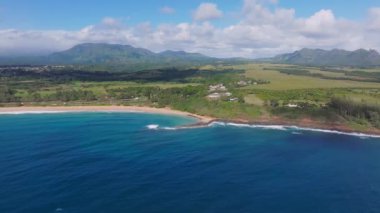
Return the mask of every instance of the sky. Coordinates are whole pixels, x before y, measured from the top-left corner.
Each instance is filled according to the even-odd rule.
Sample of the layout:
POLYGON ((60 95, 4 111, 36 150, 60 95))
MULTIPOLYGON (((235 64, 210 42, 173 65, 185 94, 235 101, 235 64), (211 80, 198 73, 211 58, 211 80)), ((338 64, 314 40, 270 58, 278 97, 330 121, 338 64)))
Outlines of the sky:
POLYGON ((0 0, 0 56, 29 55, 42 55, 67 49, 77 44, 91 42, 126 44, 149 49, 156 52, 167 50, 182 50, 190 52, 197 52, 216 57, 239 57, 256 58, 267 57, 303 48, 342 49, 353 50, 361 48, 380 50, 380 0, 311 0, 305 1, 293 0, 169 0, 34 0, 0 0))

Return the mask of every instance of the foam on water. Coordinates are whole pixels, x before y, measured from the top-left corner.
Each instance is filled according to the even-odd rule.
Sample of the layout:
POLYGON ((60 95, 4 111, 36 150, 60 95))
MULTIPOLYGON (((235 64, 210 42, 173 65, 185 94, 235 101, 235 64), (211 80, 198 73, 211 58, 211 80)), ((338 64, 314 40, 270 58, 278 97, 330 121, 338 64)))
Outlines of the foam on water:
POLYGON ((302 135, 302 133, 301 132, 293 131, 292 134, 297 135, 302 135))
POLYGON ((155 130, 159 129, 159 125, 155 124, 151 124, 146 126, 148 129, 155 130))
POLYGON ((55 111, 51 110, 46 110, 48 111, 15 111, 5 112, 0 111, 0 115, 13 115, 32 114, 48 114, 67 113, 96 113, 94 112, 103 113, 144 113, 145 115, 145 112, 129 110, 128 111, 120 110, 88 110, 84 111, 80 110, 64 111, 65 110, 60 111, 56 110, 55 111))
POLYGON ((14 111, 12 112, 0 112, 0 115, 13 115, 30 114, 47 114, 64 113, 68 111, 14 111))
POLYGON ((299 132, 294 133, 296 132, 294 131, 305 131, 318 132, 330 134, 335 134, 353 136, 363 138, 363 139, 368 138, 380 138, 380 135, 368 134, 352 132, 345 132, 333 130, 329 130, 313 128, 300 127, 296 126, 276 125, 258 125, 242 124, 227 122, 229 123, 223 122, 213 122, 208 125, 209 127, 218 126, 230 126, 246 128, 270 129, 286 131, 292 131, 293 134, 303 134, 299 132))
POLYGON ((149 129, 158 130, 169 130, 192 129, 197 128, 220 127, 228 127, 249 128, 269 130, 291 131, 292 134, 297 135, 301 135, 302 131, 317 132, 330 134, 334 134, 352 136, 358 137, 363 139, 370 138, 380 138, 380 135, 368 134, 352 132, 345 132, 333 130, 320 129, 314 128, 310 128, 294 126, 278 125, 264 125, 246 124, 242 124, 230 122, 222 122, 216 121, 204 126, 201 125, 197 126, 191 126, 185 127, 187 126, 177 127, 161 127, 158 125, 153 124, 145 126, 149 129))
POLYGON ((217 126, 231 126, 235 127, 252 128, 269 129, 279 130, 283 130, 284 131, 288 129, 284 126, 280 125, 260 125, 242 124, 230 122, 226 123, 227 122, 213 122, 209 124, 210 127, 217 126))
POLYGON ((182 128, 170 127, 163 127, 160 129, 167 130, 178 130, 182 128))
POLYGON ((353 132, 343 132, 335 130, 330 130, 313 128, 309 128, 294 126, 289 126, 286 128, 293 130, 310 131, 314 132, 318 132, 332 134, 346 135, 350 136, 354 136, 359 137, 364 139, 365 138, 380 138, 380 135, 368 134, 353 132))
POLYGON ((146 128, 152 130, 175 130, 184 129, 188 129, 185 127, 161 127, 157 124, 149 124, 151 125, 147 125, 146 128))

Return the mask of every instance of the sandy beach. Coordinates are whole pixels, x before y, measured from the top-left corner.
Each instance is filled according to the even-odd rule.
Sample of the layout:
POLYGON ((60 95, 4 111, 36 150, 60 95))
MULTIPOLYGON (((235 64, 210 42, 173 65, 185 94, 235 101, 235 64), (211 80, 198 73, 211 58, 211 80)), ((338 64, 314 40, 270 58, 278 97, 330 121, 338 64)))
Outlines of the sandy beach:
POLYGON ((72 112, 135 112, 170 115, 186 116, 198 119, 197 123, 188 126, 185 128, 190 128, 206 126, 213 122, 221 122, 241 124, 260 125, 266 125, 270 126, 274 125, 285 126, 296 126, 302 128, 310 128, 324 130, 337 131, 347 133, 359 133, 375 135, 380 135, 380 130, 375 128, 358 131, 343 124, 325 123, 309 119, 295 120, 289 120, 277 117, 263 117, 253 121, 242 120, 240 119, 225 120, 196 114, 172 109, 167 107, 165 108, 157 108, 141 106, 29 106, 23 106, 21 107, 0 107, 0 114, 10 114, 33 113, 39 113, 72 112))
POLYGON ((22 107, 8 107, 0 108, 0 113, 4 114, 7 113, 11 114, 16 113, 27 113, 50 112, 111 112, 109 111, 116 112, 137 112, 157 114, 176 115, 193 117, 198 119, 200 123, 208 123, 214 120, 214 118, 181 111, 175 110, 168 108, 158 108, 138 106, 57 106, 35 107, 29 107, 26 106, 22 107))

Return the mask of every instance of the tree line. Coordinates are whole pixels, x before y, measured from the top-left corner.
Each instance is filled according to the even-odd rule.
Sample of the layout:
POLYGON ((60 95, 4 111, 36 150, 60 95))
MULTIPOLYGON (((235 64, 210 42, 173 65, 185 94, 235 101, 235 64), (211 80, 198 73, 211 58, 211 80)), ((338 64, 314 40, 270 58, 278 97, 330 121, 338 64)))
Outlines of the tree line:
POLYGON ((367 103, 362 103, 354 101, 348 98, 342 97, 333 97, 329 103, 329 107, 333 109, 340 115, 348 119, 357 119, 366 121, 370 123, 376 127, 380 127, 380 105, 367 103))

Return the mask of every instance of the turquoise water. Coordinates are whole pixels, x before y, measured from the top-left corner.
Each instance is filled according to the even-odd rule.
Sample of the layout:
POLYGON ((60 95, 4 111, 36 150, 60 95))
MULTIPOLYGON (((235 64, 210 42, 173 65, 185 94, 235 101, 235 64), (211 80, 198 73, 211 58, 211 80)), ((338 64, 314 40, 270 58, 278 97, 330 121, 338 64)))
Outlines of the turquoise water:
POLYGON ((170 127, 195 122, 191 119, 171 116, 123 113, 63 113, 63 114, 13 115, 0 115, 0 212, 176 212, 334 212, 380 212, 380 138, 367 138, 319 132, 254 128, 246 128, 234 126, 214 126, 196 129, 168 130, 163 129, 149 130, 146 125, 156 124, 162 127, 170 127))

